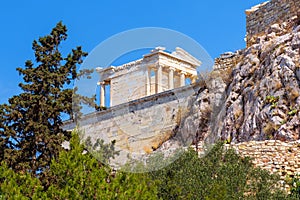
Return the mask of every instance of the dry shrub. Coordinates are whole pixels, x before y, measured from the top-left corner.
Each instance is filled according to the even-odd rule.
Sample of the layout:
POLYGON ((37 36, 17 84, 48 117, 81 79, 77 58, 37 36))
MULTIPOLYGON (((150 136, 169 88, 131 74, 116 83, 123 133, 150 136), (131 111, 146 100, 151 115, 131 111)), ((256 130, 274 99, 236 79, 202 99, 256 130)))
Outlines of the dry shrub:
POLYGON ((148 146, 144 146, 143 149, 145 152, 145 153, 149 154, 153 151, 152 148, 151 148, 148 146))
POLYGON ((235 120, 237 120, 243 113, 243 111, 241 110, 239 110, 235 112, 234 115, 235 120))
POLYGON ((274 89, 277 90, 281 89, 283 86, 281 82, 279 81, 275 81, 277 82, 273 85, 275 85, 274 89))
POLYGON ((289 93, 290 94, 290 98, 293 102, 296 98, 298 98, 300 94, 299 93, 297 89, 293 88, 292 88, 289 93))
POLYGON ((233 73, 233 68, 229 67, 225 69, 222 69, 221 74, 222 76, 221 77, 222 79, 226 85, 230 84, 233 80, 233 75, 232 71, 233 73))
POLYGON ((263 127, 263 132, 268 139, 269 139, 273 138, 275 133, 278 129, 278 127, 272 122, 268 122, 264 128, 263 127))

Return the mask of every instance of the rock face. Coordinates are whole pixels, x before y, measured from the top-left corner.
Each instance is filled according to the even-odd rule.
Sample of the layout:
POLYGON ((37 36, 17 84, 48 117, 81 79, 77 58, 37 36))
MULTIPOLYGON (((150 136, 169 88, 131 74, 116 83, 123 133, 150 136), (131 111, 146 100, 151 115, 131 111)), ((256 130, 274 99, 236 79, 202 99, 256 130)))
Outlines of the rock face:
MULTIPOLYGON (((223 116, 218 120, 222 119, 222 124, 218 126, 216 132, 224 140, 228 140, 234 142, 240 142, 254 140, 279 139, 282 140, 295 140, 299 139, 300 129, 300 48, 300 26, 296 25, 290 29, 284 24, 274 24, 267 30, 265 35, 256 38, 256 43, 246 49, 238 52, 238 63, 233 63, 234 67, 230 70, 225 71, 232 75, 230 80, 226 79, 227 84, 225 98, 223 105, 223 116)), ((220 68, 215 70, 221 70, 220 68)))

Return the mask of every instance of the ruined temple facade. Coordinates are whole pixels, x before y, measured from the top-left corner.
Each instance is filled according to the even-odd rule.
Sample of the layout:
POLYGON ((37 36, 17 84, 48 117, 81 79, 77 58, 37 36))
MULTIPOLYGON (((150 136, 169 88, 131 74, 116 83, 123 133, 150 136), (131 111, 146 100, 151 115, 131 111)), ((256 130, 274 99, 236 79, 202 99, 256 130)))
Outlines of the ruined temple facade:
POLYGON ((200 66, 201 62, 181 48, 177 47, 175 51, 171 53, 166 52, 165 48, 157 47, 148 54, 143 56, 141 59, 118 66, 111 66, 107 68, 97 68, 100 78, 98 84, 100 87, 100 106, 105 107, 106 98, 109 98, 110 106, 114 106, 134 100, 138 99, 165 91, 185 86, 188 78, 190 83, 194 83, 197 77, 197 73, 196 68, 200 66), (109 84, 109 88, 105 86, 109 84), (104 91, 108 89, 111 91, 104 91))
MULTIPOLYGON (((198 89, 195 83, 197 78, 197 69, 202 63, 183 49, 178 47, 172 52, 167 52, 163 47, 157 47, 149 53, 145 55, 140 59, 118 66, 110 66, 106 68, 96 68, 99 78, 98 84, 100 87, 100 107, 108 107, 105 103, 110 102, 109 108, 82 116, 78 121, 77 125, 80 131, 84 133, 83 139, 90 137, 93 144, 98 139, 102 139, 107 143, 115 141, 115 147, 117 151, 121 151, 119 156, 115 160, 124 164, 129 156, 140 156, 150 153, 173 135, 173 131, 178 127, 182 119, 188 114, 191 100, 198 89)), ((75 124, 71 121, 64 124, 64 130, 71 130, 75 128, 75 124)))

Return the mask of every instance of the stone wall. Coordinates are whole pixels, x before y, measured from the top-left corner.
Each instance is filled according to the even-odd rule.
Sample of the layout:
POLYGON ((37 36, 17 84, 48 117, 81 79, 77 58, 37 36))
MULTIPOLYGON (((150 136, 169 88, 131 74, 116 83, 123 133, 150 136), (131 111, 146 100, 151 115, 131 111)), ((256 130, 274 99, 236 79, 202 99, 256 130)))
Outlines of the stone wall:
MULTIPOLYGON (((116 140, 116 150, 120 150, 121 154, 115 160, 122 160, 123 164, 125 164, 127 156, 137 156, 151 153, 154 150, 161 146, 161 144, 173 136, 174 132, 180 125, 182 120, 192 114, 189 110, 192 106, 190 105, 195 97, 195 92, 199 90, 199 86, 193 85, 188 85, 186 86, 156 94, 118 105, 112 107, 106 110, 96 112, 83 116, 79 121, 79 130, 84 133, 84 138, 91 137, 91 142, 95 143, 97 139, 102 139, 107 143, 116 140)), ((66 130, 72 130, 75 128, 75 124, 71 122, 65 122, 63 128, 66 130)))
POLYGON ((240 50, 233 53, 234 52, 229 52, 222 54, 217 58, 215 58, 215 60, 213 68, 213 72, 215 72, 218 74, 217 76, 221 77, 222 81, 226 84, 229 84, 232 80, 232 71, 235 67, 241 60, 243 57, 243 51, 245 50, 240 50))
POLYGON ((246 16, 247 46, 251 46, 251 38, 256 35, 263 33, 269 27, 273 24, 287 22, 291 21, 294 17, 299 15, 300 9, 299 11, 300 0, 271 0, 270 2, 266 2, 259 5, 255 6, 248 10, 246 10, 246 16))
POLYGON ((117 105, 122 103, 131 101, 142 97, 145 96, 146 86, 146 73, 148 73, 145 69, 141 69, 141 65, 138 65, 133 68, 128 70, 126 70, 126 74, 121 76, 117 76, 113 79, 112 79, 110 83, 111 85, 110 95, 111 101, 111 106, 117 105))
MULTIPOLYGON (((250 141, 246 142, 238 143, 225 144, 225 149, 233 148, 236 152, 238 154, 243 157, 250 157, 254 166, 268 171, 273 174, 278 174, 281 180, 279 184, 281 188, 288 192, 290 191, 289 185, 287 183, 288 179, 290 179, 300 174, 300 140, 287 142, 283 142, 279 140, 265 140, 263 141, 250 141)), ((203 151, 204 144, 203 141, 199 141, 197 150, 200 157, 205 156, 205 151, 203 151)), ((195 145, 192 145, 192 148, 196 149, 195 145)))
POLYGON ((288 192, 290 188, 286 184, 285 185, 287 178, 291 178, 300 173, 300 141, 284 142, 277 140, 267 140, 265 141, 253 141, 234 144, 226 144, 226 147, 232 147, 242 156, 247 156, 253 158, 253 164, 257 167, 270 171, 272 173, 276 173, 280 175, 282 181, 282 185, 288 192))
POLYGON ((214 70, 220 70, 230 68, 236 67, 234 66, 239 62, 242 57, 241 57, 243 50, 240 50, 235 52, 227 52, 222 54, 217 58, 215 58, 214 66, 214 70))

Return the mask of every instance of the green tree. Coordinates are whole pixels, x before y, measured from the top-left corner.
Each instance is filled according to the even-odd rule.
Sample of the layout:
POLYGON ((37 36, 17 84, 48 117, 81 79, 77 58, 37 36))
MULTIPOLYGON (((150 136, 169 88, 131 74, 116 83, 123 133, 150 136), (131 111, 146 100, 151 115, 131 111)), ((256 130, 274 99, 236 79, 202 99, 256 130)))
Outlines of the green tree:
MULTIPOLYGON (((52 199, 128 199, 156 199, 156 187, 153 181, 145 174, 134 174, 115 171, 99 162, 97 159, 90 154, 83 154, 84 147, 79 144, 79 138, 77 134, 74 134, 71 141, 71 152, 61 152, 57 162, 53 160, 50 166, 50 170, 48 175, 46 176, 51 177, 50 186, 47 192, 48 196, 52 199)), ((100 144, 102 149, 110 148, 110 145, 100 144)))
POLYGON ((35 199, 41 196, 43 188, 39 180, 28 173, 18 173, 14 172, 11 168, 10 170, 4 162, 0 167, 0 198, 1 200, 10 199, 29 199, 29 197, 35 199))
POLYGON ((300 176, 298 175, 296 175, 296 176, 289 180, 289 184, 291 188, 290 190, 291 194, 291 196, 292 196, 296 199, 300 199, 300 176))
MULTIPOLYGON (((84 146, 80 144, 79 138, 77 133, 74 133, 70 143, 70 151, 61 151, 57 159, 52 159, 50 169, 42 173, 46 175, 47 179, 43 179, 43 181, 48 181, 49 187, 44 187, 40 180, 36 177, 31 176, 29 173, 15 172, 4 165, 0 166, 0 198, 7 199, 92 199, 102 199, 106 200, 111 199, 157 199, 157 195, 155 183, 145 174, 134 174, 114 171, 108 167, 102 164, 89 153, 84 153, 84 146)), ((101 144, 105 148, 109 148, 110 144, 101 144)))
POLYGON ((25 68, 17 68, 17 70, 24 80, 19 85, 23 92, 10 98, 7 104, 0 105, 0 161, 5 160, 9 167, 15 170, 20 171, 28 170, 34 173, 41 171, 48 167, 52 159, 56 157, 61 149, 61 142, 70 137, 67 131, 62 130, 62 116, 68 116, 72 118, 72 101, 73 89, 68 89, 74 80, 80 76, 77 72, 77 66, 82 62, 82 58, 87 55, 80 47, 75 48, 64 58, 60 51, 60 46, 63 41, 67 39, 67 27, 60 22, 52 29, 51 34, 39 38, 37 42, 35 39, 31 47, 34 51, 35 61, 33 62, 29 60, 25 62, 25 68))
POLYGON ((204 199, 208 200, 213 199, 218 199, 222 200, 231 199, 284 199, 288 198, 285 193, 276 188, 279 178, 278 176, 270 175, 267 171, 256 168, 253 166, 249 158, 242 158, 235 153, 232 149, 228 150, 224 150, 223 145, 219 143, 203 158, 199 158, 197 154, 193 149, 186 152, 173 163, 161 170, 150 173, 153 179, 158 182, 158 197, 165 199, 204 199))

